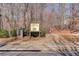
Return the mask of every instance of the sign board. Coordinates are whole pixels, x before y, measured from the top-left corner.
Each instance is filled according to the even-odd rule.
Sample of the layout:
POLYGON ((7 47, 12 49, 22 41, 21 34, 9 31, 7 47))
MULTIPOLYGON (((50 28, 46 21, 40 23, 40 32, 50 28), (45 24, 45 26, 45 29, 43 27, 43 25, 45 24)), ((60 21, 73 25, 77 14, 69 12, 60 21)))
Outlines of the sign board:
POLYGON ((39 23, 32 23, 31 22, 30 29, 32 32, 36 32, 39 31, 39 23))

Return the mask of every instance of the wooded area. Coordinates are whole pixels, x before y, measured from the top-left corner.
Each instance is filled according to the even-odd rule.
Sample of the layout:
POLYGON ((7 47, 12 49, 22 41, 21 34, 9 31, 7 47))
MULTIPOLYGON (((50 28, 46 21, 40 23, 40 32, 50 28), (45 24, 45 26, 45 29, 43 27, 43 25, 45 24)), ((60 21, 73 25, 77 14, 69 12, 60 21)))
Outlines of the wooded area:
MULTIPOLYGON (((25 3, 27 4, 23 3, 18 4, 20 3, 1 3, 0 6, 0 28, 8 31, 9 35, 10 36, 11 36, 11 32, 9 31, 14 30, 25 28, 23 29, 29 29, 30 23, 35 22, 39 22, 40 24, 40 29, 44 31, 51 32, 53 32, 55 30, 62 30, 66 29, 72 31, 72 32, 77 31, 78 33, 79 29, 79 4, 63 4, 65 3, 61 4, 56 4, 52 3, 54 4, 38 3, 39 4, 33 3, 35 4, 31 3, 25 3)), ((20 31, 16 31, 17 33, 20 31)))
MULTIPOLYGON (((35 55, 34 53, 37 53, 37 52, 42 54, 39 55, 41 55, 44 53, 45 56, 45 53, 50 55, 61 56, 59 55, 66 56, 79 56, 79 4, 71 3, 73 4, 69 3, 0 3, 0 55, 29 55, 29 52, 34 52, 33 54, 30 55, 35 55), (13 50, 13 54, 12 52, 13 50)), ((36 54, 37 56, 38 54, 36 54)))

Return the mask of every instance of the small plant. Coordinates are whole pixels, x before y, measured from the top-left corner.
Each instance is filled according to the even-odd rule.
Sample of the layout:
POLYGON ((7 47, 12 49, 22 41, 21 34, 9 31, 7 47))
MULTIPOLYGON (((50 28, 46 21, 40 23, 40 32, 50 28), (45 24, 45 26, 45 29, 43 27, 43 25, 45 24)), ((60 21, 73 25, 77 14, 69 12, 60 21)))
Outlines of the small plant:
POLYGON ((38 35, 39 37, 39 32, 31 32, 31 36, 37 37, 38 35))
POLYGON ((0 29, 0 37, 8 37, 9 36, 8 31, 4 29, 0 29))
POLYGON ((45 31, 41 31, 40 34, 41 37, 45 37, 46 32, 45 31))
POLYGON ((16 30, 14 29, 10 31, 12 37, 13 36, 17 36, 16 30))
POLYGON ((45 31, 42 31, 38 32, 31 32, 31 36, 38 37, 36 36, 44 37, 46 33, 45 31))
POLYGON ((25 36, 29 35, 29 31, 30 33, 29 29, 27 29, 23 28, 23 36, 25 36))

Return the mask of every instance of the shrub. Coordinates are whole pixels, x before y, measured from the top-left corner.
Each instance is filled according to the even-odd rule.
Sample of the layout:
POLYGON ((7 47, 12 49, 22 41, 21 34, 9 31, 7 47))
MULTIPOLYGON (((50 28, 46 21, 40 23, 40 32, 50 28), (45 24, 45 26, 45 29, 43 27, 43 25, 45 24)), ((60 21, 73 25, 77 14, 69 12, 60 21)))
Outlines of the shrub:
POLYGON ((29 29, 27 29, 23 28, 23 36, 25 36, 29 35, 29 29))
POLYGON ((31 32, 31 36, 32 36, 36 37, 40 35, 40 37, 44 37, 46 33, 45 31, 42 31, 38 32, 31 32))
POLYGON ((13 36, 17 36, 16 30, 14 29, 10 31, 12 37, 13 36))
POLYGON ((37 37, 38 35, 39 37, 39 32, 31 32, 31 36, 37 37))
POLYGON ((40 34, 41 37, 44 37, 46 33, 45 31, 41 31, 40 34))
POLYGON ((8 31, 4 29, 0 29, 0 37, 8 37, 9 36, 8 31))

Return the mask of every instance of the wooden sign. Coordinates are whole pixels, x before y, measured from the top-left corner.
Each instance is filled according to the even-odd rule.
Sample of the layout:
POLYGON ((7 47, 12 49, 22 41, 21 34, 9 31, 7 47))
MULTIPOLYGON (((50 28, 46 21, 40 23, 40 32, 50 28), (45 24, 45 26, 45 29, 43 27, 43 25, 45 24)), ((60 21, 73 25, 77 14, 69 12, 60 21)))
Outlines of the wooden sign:
POLYGON ((39 30, 39 23, 31 23, 30 28, 31 32, 38 32, 39 30))
POLYGON ((39 31, 39 23, 32 23, 31 22, 30 29, 32 32, 36 32, 39 31))

